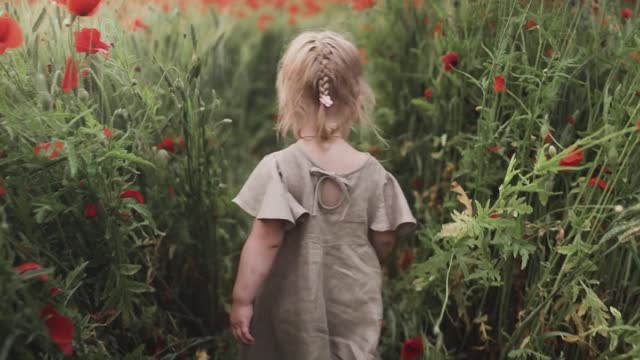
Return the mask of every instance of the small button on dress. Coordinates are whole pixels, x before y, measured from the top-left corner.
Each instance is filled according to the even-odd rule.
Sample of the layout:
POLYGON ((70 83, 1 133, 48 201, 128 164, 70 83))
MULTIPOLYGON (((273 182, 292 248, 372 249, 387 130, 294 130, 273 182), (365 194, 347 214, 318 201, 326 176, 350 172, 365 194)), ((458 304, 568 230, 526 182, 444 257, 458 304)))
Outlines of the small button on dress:
POLYGON ((299 144, 295 143, 286 148, 265 156, 254 169, 233 201, 250 215, 259 219, 280 219, 285 221, 285 235, 270 272, 256 296, 250 331, 256 342, 252 345, 240 345, 240 360, 366 360, 379 359, 377 348, 380 335, 380 323, 383 317, 382 294, 382 273, 376 253, 368 238, 369 230, 382 231, 395 230, 399 238, 415 231, 416 221, 397 180, 370 154, 364 164, 351 172, 340 174, 325 170, 313 161, 299 144), (325 204, 321 192, 323 182, 332 181, 340 191, 336 204, 325 204))

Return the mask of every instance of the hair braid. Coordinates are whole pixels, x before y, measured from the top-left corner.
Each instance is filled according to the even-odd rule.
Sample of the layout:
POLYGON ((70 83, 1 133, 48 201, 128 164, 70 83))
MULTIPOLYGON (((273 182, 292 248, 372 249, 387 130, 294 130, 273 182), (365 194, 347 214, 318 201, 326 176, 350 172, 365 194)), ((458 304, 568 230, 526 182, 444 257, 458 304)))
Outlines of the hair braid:
MULTIPOLYGON (((332 50, 330 46, 326 44, 320 39, 318 42, 318 48, 317 57, 320 65, 317 77, 317 90, 320 97, 326 97, 330 98, 331 94, 331 83, 332 75, 330 67, 331 58, 332 54, 332 50)), ((322 102, 319 104, 318 117, 318 122, 317 126, 322 140, 327 140, 335 130, 335 127, 328 128, 326 125, 326 111, 325 106, 322 102)))

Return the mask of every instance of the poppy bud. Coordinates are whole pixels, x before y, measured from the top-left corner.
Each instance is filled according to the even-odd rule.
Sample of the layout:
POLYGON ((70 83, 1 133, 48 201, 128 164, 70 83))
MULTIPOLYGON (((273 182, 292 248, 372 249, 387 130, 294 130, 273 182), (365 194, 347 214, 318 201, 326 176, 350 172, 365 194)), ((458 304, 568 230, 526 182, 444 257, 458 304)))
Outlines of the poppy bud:
POLYGON ((48 92, 40 92, 38 97, 40 105, 43 110, 50 110, 53 99, 52 98, 48 92))
POLYGON ((621 205, 617 205, 614 207, 614 211, 617 213, 622 213, 624 211, 624 207, 621 205))
POLYGON ((177 89, 182 91, 183 89, 184 91, 184 84, 181 79, 177 79, 174 83, 173 86, 177 89))
POLYGON ((82 88, 78 90, 78 99, 82 101, 86 101, 89 100, 89 93, 84 89, 82 88))
POLYGON ((157 151, 155 157, 159 162, 163 164, 167 164, 169 160, 170 156, 168 152, 169 151, 163 150, 165 149, 161 149, 157 151))
POLYGON ((549 151, 548 152, 551 157, 553 157, 557 155, 557 150, 554 145, 550 145, 549 147, 549 151))
POLYGON ((195 54, 192 56, 191 63, 191 68, 189 72, 189 79, 195 79, 199 77, 201 70, 201 61, 199 57, 195 54))
POLYGON ((127 110, 123 108, 119 108, 114 112, 113 117, 113 127, 117 129, 122 129, 120 130, 126 129, 127 126, 128 114, 127 110))

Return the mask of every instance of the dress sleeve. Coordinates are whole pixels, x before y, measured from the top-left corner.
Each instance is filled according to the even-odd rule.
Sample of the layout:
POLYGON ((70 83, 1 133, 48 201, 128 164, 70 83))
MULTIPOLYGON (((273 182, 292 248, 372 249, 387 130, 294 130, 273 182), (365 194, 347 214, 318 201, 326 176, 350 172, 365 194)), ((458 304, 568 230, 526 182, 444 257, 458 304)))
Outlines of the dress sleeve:
POLYGON ((258 219, 281 219, 286 221, 285 229, 289 230, 295 227, 297 221, 309 213, 289 192, 282 179, 281 175, 274 157, 271 154, 264 157, 252 172, 237 195, 232 201, 249 214, 258 219))
POLYGON ((377 193, 376 209, 373 213, 373 218, 370 222, 369 228, 375 231, 386 231, 395 230, 398 237, 402 237, 414 231, 416 227, 416 220, 413 215, 403 192, 399 184, 393 175, 386 171, 385 174, 385 179, 381 188, 377 193))

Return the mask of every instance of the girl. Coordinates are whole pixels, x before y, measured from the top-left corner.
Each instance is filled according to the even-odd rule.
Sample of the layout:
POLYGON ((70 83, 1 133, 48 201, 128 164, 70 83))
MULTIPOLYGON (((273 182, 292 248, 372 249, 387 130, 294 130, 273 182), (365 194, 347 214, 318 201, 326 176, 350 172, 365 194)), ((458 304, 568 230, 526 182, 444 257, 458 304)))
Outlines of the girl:
POLYGON ((351 127, 357 122, 375 128, 368 118, 368 111, 374 104, 373 94, 363 78, 358 50, 337 32, 303 32, 291 42, 279 64, 277 83, 279 110, 278 131, 284 137, 291 129, 298 140, 284 149, 264 156, 233 201, 256 219, 244 245, 232 297, 233 301, 230 318, 233 335, 241 344, 241 359, 278 360, 365 360, 378 358, 377 347, 383 315, 381 292, 382 284, 381 261, 392 249, 395 239, 414 230, 416 223, 401 189, 395 178, 371 155, 355 150, 347 141, 351 127))

